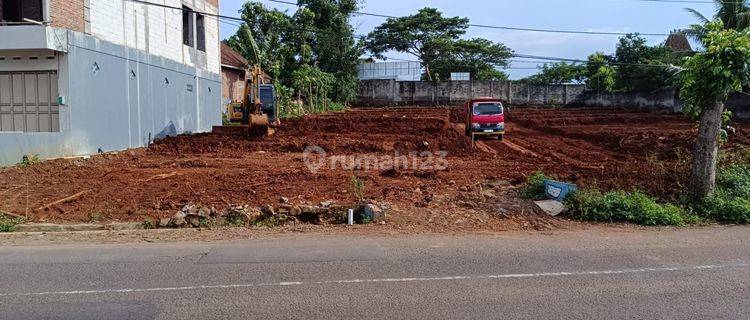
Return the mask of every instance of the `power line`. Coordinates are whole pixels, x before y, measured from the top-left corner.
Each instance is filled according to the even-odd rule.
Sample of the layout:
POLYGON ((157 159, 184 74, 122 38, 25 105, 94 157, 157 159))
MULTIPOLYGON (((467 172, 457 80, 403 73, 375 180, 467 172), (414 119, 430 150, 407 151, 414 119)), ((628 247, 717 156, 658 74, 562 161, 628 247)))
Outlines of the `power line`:
POLYGON ((228 16, 217 14, 202 11, 198 11, 185 7, 177 7, 156 3, 151 2, 143 0, 124 0, 127 1, 137 3, 159 7, 175 10, 186 11, 186 12, 195 13, 205 16, 233 20, 237 21, 244 22, 244 19, 236 17, 228 16))
MULTIPOLYGON (((142 0, 125 0, 127 1, 149 5, 176 10, 191 12, 207 16, 236 21, 245 22, 244 19, 235 17, 227 16, 205 12, 197 11, 187 8, 177 7, 154 3, 142 0)), ((584 60, 567 58, 551 57, 514 53, 512 57, 522 58, 555 61, 559 61, 581 63, 588 63, 584 60)), ((610 61, 609 65, 629 65, 636 66, 659 67, 671 67, 673 66, 667 65, 642 64, 624 63, 611 63, 610 61)), ((297 29, 313 32, 325 32, 324 30, 299 28, 297 29)), ((269 1, 288 4, 297 5, 296 3, 278 0, 267 0, 269 1)), ((415 62, 420 62, 418 61, 391 58, 397 60, 415 62)), ((380 16, 392 18, 398 18, 394 16, 380 15, 380 16)), ((224 20, 223 22, 238 26, 236 25, 224 20)), ((366 37, 363 35, 353 35, 360 37, 366 37)), ((655 0, 641 0, 644 1, 657 1, 655 0)), ((368 14, 369 15, 377 15, 375 14, 368 14)))
MULTIPOLYGON (((545 56, 533 55, 517 53, 513 53, 512 57, 518 58, 535 59, 539 60, 538 64, 539 63, 564 62, 570 62, 584 64, 588 64, 587 60, 576 59, 572 58, 565 58, 545 56)), ((670 68, 674 68, 674 66, 665 64, 656 64, 634 63, 603 62, 605 65, 616 66, 630 66, 653 67, 670 68)), ((389 56, 383 56, 383 58, 390 60, 409 62, 415 62, 422 63, 419 61, 388 57, 389 56)), ((513 58, 508 61, 513 62, 513 58)))
MULTIPOLYGON (((503 30, 536 32, 547 33, 572 34, 589 35, 598 35, 623 36, 637 32, 630 32, 626 33, 620 32, 609 32, 591 31, 573 30, 551 29, 535 28, 519 27, 503 26, 480 24, 468 24, 469 27, 503 30)), ((384 18, 402 18, 397 16, 359 11, 353 11, 354 14, 384 18)), ((669 36, 669 33, 638 33, 639 35, 646 36, 669 36)), ((298 6, 298 4, 293 2, 280 0, 266 0, 272 2, 290 5, 298 6)))
MULTIPOLYGON (((717 3, 713 1, 699 0, 629 0, 627 1, 641 2, 664 3, 677 3, 681 4, 685 3, 690 4, 713 4, 717 3)), ((738 1, 737 2, 723 1, 724 3, 729 4, 744 4, 744 2, 738 1)))

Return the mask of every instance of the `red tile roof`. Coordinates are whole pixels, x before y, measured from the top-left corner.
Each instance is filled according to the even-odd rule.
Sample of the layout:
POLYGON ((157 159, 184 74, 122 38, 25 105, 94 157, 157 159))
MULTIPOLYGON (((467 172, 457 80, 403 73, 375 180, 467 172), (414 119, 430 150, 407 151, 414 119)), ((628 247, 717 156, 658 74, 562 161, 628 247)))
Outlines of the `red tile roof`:
POLYGON ((665 42, 665 46, 671 48, 675 51, 680 52, 693 52, 692 48, 685 34, 683 33, 671 33, 665 42))
POLYGON ((244 70, 248 65, 248 61, 239 53, 223 42, 221 42, 221 64, 224 65, 233 67, 244 70))

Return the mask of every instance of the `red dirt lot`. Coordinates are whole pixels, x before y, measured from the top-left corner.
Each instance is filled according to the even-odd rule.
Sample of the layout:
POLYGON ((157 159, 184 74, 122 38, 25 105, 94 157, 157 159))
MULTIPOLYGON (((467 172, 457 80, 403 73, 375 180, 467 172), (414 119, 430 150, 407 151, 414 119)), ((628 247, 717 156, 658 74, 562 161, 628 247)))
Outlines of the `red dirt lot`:
MULTIPOLYGON (((0 169, 0 211, 29 216, 35 222, 76 222, 98 220, 140 221, 173 215, 182 204, 193 203, 224 209, 235 204, 261 205, 278 203, 282 196, 297 204, 315 204, 327 200, 348 204, 355 202, 352 175, 364 181, 365 197, 390 203, 393 208, 388 220, 389 226, 435 230, 480 229, 484 230, 541 229, 571 226, 571 222, 541 215, 530 202, 519 198, 518 191, 527 175, 540 170, 566 181, 603 189, 639 189, 662 198, 676 198, 687 177, 691 145, 696 129, 694 123, 681 116, 608 109, 510 109, 507 116, 508 134, 505 141, 481 140, 475 149, 463 134, 462 115, 458 109, 438 108, 400 108, 396 109, 356 109, 348 112, 310 116, 287 121, 270 137, 252 140, 214 134, 204 134, 167 138, 150 147, 94 156, 89 159, 57 159, 30 166, 0 169), (445 170, 424 167, 391 169, 387 166, 354 165, 346 168, 323 167, 316 173, 307 170, 302 152, 309 146, 320 146, 330 156, 364 157, 379 159, 416 153, 447 151, 445 170)), ((750 125, 742 124, 727 146, 750 145, 750 125)), ((420 164, 438 163, 417 155, 420 164)))

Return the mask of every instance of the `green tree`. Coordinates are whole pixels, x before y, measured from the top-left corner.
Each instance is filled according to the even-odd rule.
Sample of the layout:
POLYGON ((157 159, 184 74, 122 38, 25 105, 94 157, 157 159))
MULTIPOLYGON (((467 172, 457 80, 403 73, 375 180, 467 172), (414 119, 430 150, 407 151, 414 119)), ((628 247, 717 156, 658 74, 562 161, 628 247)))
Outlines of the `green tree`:
POLYGON ((712 20, 708 18, 698 11, 694 9, 688 8, 686 10, 692 13, 699 19, 700 23, 691 25, 687 31, 689 35, 696 39, 701 40, 705 37, 708 31, 707 24, 713 20, 718 20, 722 21, 724 28, 738 30, 742 31, 750 27, 750 9, 747 0, 714 0, 716 12, 712 20))
POLYGON ((674 73, 664 66, 672 60, 669 55, 673 53, 672 49, 662 46, 648 46, 645 38, 635 34, 629 34, 620 38, 613 61, 616 66, 615 89, 619 91, 651 91, 672 86, 674 82, 674 73))
POLYGON ((291 16, 288 12, 268 8, 257 2, 248 2, 243 5, 241 12, 244 22, 235 35, 225 41, 254 64, 259 64, 272 78, 277 87, 282 91, 285 87, 298 89, 297 96, 312 99, 316 103, 331 100, 344 103, 354 98, 356 91, 356 76, 358 59, 362 52, 362 46, 354 40, 353 29, 350 24, 350 17, 357 8, 357 0, 300 0, 298 9, 291 16), (298 88, 300 78, 319 77, 311 82, 327 84, 329 79, 335 79, 335 84, 321 88, 314 86, 315 95, 310 95, 308 88, 298 88), (325 97, 320 98, 320 93, 324 93, 325 97), (254 45, 258 50, 253 50, 254 45))
POLYGON ((586 84, 589 89, 599 92, 611 92, 613 89, 615 81, 615 69, 608 65, 608 57, 600 52, 598 52, 589 56, 584 72, 586 84))
POLYGON ((283 12, 275 9, 268 9, 258 2, 249 2, 244 4, 241 10, 241 16, 245 22, 241 25, 237 33, 226 40, 227 44, 240 53, 246 58, 254 63, 260 62, 261 67, 274 79, 279 79, 282 75, 282 70, 288 66, 284 65, 291 59, 286 59, 286 53, 292 50, 287 49, 284 40, 289 29, 292 23, 292 19, 283 12), (253 39, 258 48, 259 56, 254 58, 251 38, 253 39))
POLYGON ((336 80, 334 75, 325 72, 314 66, 303 66, 294 72, 292 78, 292 86, 302 99, 307 102, 309 108, 308 112, 319 112, 324 111, 327 104, 329 95, 336 80))
POLYGON ((455 17, 449 18, 443 17, 442 13, 434 8, 422 8, 417 14, 409 16, 396 18, 390 18, 384 23, 368 34, 364 47, 375 56, 379 58, 384 58, 383 53, 393 50, 401 52, 406 52, 418 58, 426 70, 428 79, 433 80, 431 70, 432 64, 444 54, 451 52, 455 41, 467 31, 469 20, 465 18, 455 17))
POLYGON ((565 62, 558 62, 560 63, 544 64, 539 73, 524 79, 530 83, 542 85, 558 85, 570 83, 581 83, 585 78, 585 67, 580 65, 573 64, 569 64, 565 62))
POLYGON ((448 47, 448 51, 440 56, 433 62, 432 71, 432 76, 437 80, 447 79, 451 72, 469 72, 474 80, 503 80, 507 79, 507 75, 495 68, 508 66, 508 60, 512 55, 512 50, 502 44, 493 42, 489 40, 480 38, 475 38, 468 40, 459 39, 455 41, 448 47))
POLYGON ((356 95, 358 58, 363 54, 363 45, 355 40, 353 28, 350 23, 351 17, 358 8, 358 0, 301 0, 297 1, 315 15, 312 24, 317 31, 314 46, 317 66, 323 71, 334 75, 336 80, 331 92, 331 98, 336 101, 349 101, 354 99, 356 95))
POLYGON ((703 38, 706 50, 687 59, 683 76, 683 84, 680 96, 684 103, 684 110, 686 114, 699 119, 699 128, 698 135, 695 145, 693 167, 688 191, 691 197, 696 200, 704 199, 713 193, 715 189, 716 173, 716 165, 724 105, 730 94, 742 91, 742 87, 750 84, 750 31, 737 31, 733 29, 725 29, 721 20, 708 23, 705 27, 707 32, 703 38))

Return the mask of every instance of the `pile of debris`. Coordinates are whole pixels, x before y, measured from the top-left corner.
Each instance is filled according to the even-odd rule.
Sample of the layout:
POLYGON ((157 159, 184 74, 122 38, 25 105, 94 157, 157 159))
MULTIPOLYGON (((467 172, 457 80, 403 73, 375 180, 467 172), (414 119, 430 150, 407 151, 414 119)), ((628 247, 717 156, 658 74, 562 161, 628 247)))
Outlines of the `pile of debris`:
POLYGON ((324 201, 317 205, 301 204, 290 204, 287 198, 282 198, 277 206, 267 205, 258 208, 246 205, 234 205, 221 212, 212 207, 208 207, 191 204, 186 204, 170 218, 159 219, 158 228, 197 228, 221 226, 276 226, 290 223, 327 224, 341 224, 346 222, 349 208, 353 208, 355 212, 355 220, 360 223, 374 222, 384 220, 387 212, 390 208, 390 204, 371 201, 365 201, 353 206, 336 205, 333 201, 324 201))

